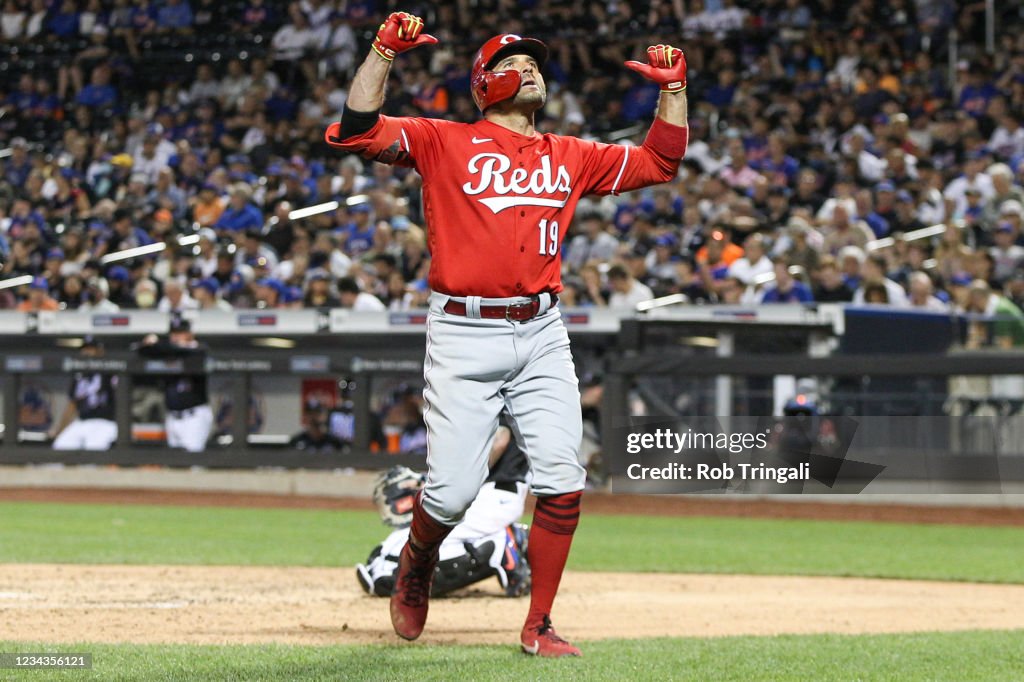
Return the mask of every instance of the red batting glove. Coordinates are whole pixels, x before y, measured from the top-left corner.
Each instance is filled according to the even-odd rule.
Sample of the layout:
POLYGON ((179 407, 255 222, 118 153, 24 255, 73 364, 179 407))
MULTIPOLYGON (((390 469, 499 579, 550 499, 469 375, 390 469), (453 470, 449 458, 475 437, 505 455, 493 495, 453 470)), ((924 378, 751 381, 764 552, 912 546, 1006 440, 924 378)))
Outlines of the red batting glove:
POLYGON ((372 46, 374 51, 385 60, 392 61, 397 54, 425 44, 435 44, 439 41, 433 36, 422 32, 424 24, 421 18, 405 12, 394 12, 381 24, 372 46))
POLYGON ((648 60, 647 64, 636 61, 626 61, 625 65, 650 80, 658 84, 663 92, 680 92, 686 89, 686 63, 685 56, 681 50, 669 45, 659 44, 647 48, 648 60))

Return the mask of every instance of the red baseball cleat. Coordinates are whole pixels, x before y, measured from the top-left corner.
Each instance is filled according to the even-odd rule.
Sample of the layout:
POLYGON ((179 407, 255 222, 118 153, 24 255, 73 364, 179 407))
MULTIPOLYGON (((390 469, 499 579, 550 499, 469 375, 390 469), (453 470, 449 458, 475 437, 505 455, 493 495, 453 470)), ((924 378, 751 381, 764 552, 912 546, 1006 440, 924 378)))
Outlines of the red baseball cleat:
POLYGON ((392 623, 395 631, 399 636, 407 640, 413 640, 420 636, 424 628, 428 612, 428 603, 432 580, 438 557, 437 550, 428 559, 418 560, 413 557, 408 541, 400 554, 398 570, 395 581, 395 587, 390 600, 390 611, 392 623))
POLYGON ((522 649, 525 653, 538 656, 556 658, 570 656, 578 657, 582 655, 579 649, 557 635, 554 630, 549 617, 545 615, 539 625, 528 625, 524 627, 521 636, 522 649))

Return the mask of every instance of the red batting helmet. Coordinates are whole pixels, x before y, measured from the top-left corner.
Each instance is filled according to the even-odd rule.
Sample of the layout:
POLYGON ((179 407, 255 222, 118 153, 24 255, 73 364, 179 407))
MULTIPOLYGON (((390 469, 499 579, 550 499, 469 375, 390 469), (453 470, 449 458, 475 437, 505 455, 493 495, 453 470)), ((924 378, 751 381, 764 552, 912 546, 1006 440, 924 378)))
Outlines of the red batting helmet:
POLYGON ((474 59, 471 75, 471 88, 474 101, 480 110, 484 111, 493 104, 514 97, 518 91, 520 83, 518 74, 507 76, 502 72, 491 72, 492 67, 503 58, 511 54, 527 54, 536 60, 539 67, 543 67, 548 57, 548 47, 538 39, 520 37, 515 34, 502 34, 489 39, 478 51, 474 59))

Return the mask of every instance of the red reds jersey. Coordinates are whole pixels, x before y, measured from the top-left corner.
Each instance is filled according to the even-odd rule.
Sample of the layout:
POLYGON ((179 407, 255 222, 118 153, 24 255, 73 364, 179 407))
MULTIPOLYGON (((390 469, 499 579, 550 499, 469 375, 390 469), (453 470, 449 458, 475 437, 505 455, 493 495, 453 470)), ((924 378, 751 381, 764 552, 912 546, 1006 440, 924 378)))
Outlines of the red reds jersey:
POLYGON ((338 122, 327 130, 326 139, 333 146, 391 163, 414 167, 423 178, 423 201, 431 260, 429 283, 432 290, 455 296, 509 297, 561 291, 561 246, 579 200, 589 194, 613 194, 673 180, 687 144, 687 129, 656 119, 642 147, 603 144, 554 134, 524 136, 485 120, 467 124, 427 118, 397 118, 383 116, 368 132, 336 143, 343 133, 338 122))

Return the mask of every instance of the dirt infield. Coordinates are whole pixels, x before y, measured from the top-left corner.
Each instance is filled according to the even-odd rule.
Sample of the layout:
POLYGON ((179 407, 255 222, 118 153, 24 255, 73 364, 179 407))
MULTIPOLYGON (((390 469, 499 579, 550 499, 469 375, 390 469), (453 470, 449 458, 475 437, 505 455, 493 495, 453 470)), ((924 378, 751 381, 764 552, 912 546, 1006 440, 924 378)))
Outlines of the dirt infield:
MULTIPOLYGON (((0 640, 62 642, 339 644, 398 641, 391 631, 385 600, 363 595, 350 569, 237 567, 43 565, 0 565, 0 640)), ((946 630, 1024 628, 1024 586, 869 579, 603 573, 569 573, 563 583, 557 612, 560 630, 582 640, 676 636, 767 635, 787 633, 876 633, 946 630)), ((457 597, 433 602, 429 627, 421 641, 428 643, 514 643, 528 602, 502 598, 495 581, 457 597)))
MULTIPOLYGON (((743 499, 716 499, 710 496, 649 496, 590 493, 584 497, 584 509, 587 513, 656 515, 661 516, 702 516, 831 520, 855 520, 883 522, 1014 526, 1024 526, 1024 507, 952 507, 886 504, 851 504, 743 499)), ((271 508, 298 508, 370 510, 374 508, 369 499, 338 498, 286 495, 187 491, 56 488, 0 488, 0 501, 15 501, 114 504, 133 504, 271 508)))

